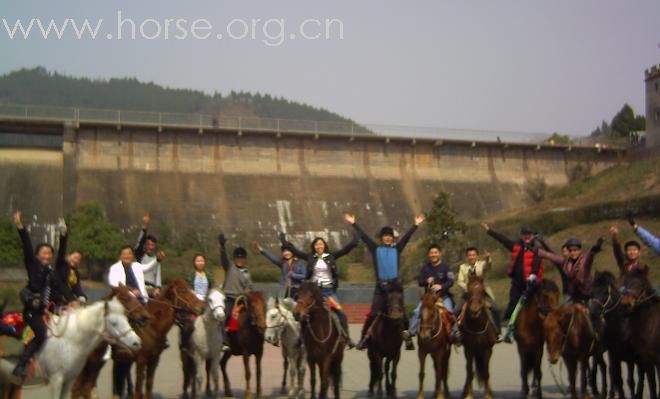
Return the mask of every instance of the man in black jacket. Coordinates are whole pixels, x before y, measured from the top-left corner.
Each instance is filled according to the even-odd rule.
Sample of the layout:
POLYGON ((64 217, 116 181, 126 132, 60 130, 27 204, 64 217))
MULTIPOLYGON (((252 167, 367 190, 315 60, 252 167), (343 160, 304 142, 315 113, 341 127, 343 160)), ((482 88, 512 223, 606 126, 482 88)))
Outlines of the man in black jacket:
MULTIPOLYGON (((35 337, 26 345, 12 373, 16 376, 23 378, 27 375, 27 364, 42 347, 47 337, 47 327, 44 320, 44 314, 52 300, 56 302, 67 294, 67 290, 61 285, 67 269, 67 264, 65 259, 67 230, 63 220, 61 218, 58 228, 61 236, 60 247, 55 265, 53 266, 54 249, 50 244, 44 243, 39 244, 34 252, 29 234, 21 220, 21 211, 16 211, 14 215, 14 222, 22 242, 25 264, 28 276, 27 286, 21 292, 21 300, 24 305, 23 317, 25 321, 31 328, 35 337)), ((74 298, 65 298, 72 301, 74 298)))

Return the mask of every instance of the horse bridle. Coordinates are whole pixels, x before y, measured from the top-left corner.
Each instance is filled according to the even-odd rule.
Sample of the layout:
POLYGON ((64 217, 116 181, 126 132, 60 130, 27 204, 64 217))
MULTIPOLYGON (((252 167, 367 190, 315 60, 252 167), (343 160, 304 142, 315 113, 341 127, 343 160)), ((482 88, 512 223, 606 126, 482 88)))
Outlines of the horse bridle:
MULTIPOLYGON (((328 314, 328 335, 322 339, 316 336, 310 322, 305 323, 307 329, 310 333, 311 337, 318 343, 321 344, 325 343, 329 340, 332 335, 333 330, 332 325, 333 324, 331 310, 325 306, 321 306, 321 309, 324 309, 328 314)), ((303 307, 301 313, 301 320, 304 318, 309 320, 309 310, 315 307, 319 307, 315 299, 307 306, 303 307)))
POLYGON ((107 332, 107 318, 109 311, 109 304, 106 299, 104 307, 104 322, 101 329, 99 333, 103 338, 104 340, 112 345, 119 345, 128 349, 132 352, 132 348, 129 347, 121 342, 121 339, 129 334, 134 331, 130 326, 124 331, 119 331, 119 336, 115 337, 110 336, 107 332))
POLYGON ((444 323, 441 316, 440 315, 441 310, 434 303, 433 309, 434 317, 431 323, 420 323, 420 328, 423 327, 427 327, 431 328, 431 332, 433 332, 433 328, 439 319, 439 324, 437 328, 437 330, 435 334, 431 336, 431 339, 435 339, 439 335, 442 330, 443 324, 444 323))
POLYGON ((604 316, 617 308, 621 302, 623 295, 619 295, 619 296, 615 303, 608 308, 608 304, 612 301, 612 291, 611 286, 608 285, 608 294, 605 303, 596 298, 591 298, 591 301, 601 306, 600 317, 601 318, 605 317, 604 316))

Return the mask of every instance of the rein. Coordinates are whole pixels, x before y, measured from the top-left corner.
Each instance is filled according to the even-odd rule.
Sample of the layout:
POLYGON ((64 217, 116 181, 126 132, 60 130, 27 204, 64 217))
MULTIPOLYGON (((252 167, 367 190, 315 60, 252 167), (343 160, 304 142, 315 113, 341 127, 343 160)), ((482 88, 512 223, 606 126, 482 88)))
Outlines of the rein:
POLYGON ((433 332, 433 328, 438 321, 439 321, 439 325, 436 332, 432 337, 431 335, 431 339, 434 339, 438 337, 442 331, 443 327, 443 321, 441 315, 441 308, 434 305, 434 318, 431 323, 420 323, 420 327, 430 327, 433 332))
POLYGON ((309 320, 306 324, 311 337, 315 341, 320 344, 326 343, 332 335, 333 330, 332 322, 333 324, 331 310, 324 306, 320 308, 326 311, 328 315, 328 334, 325 338, 321 339, 314 332, 314 330, 309 321, 310 316, 308 310, 317 305, 315 300, 309 306, 303 309, 307 311, 303 316, 309 320))
POLYGON ((598 299, 592 297, 592 301, 596 303, 601 306, 600 318, 603 318, 607 314, 616 309, 620 304, 623 296, 619 294, 619 296, 615 303, 608 308, 608 304, 612 301, 612 291, 611 286, 608 286, 608 294, 607 298, 604 303, 598 299))

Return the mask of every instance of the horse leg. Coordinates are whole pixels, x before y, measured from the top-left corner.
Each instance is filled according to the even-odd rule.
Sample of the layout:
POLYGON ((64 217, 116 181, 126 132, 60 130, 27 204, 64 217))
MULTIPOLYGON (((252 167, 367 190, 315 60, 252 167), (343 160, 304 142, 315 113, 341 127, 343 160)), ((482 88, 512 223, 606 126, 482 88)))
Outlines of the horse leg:
POLYGON ((490 383, 489 364, 492 354, 492 348, 489 348, 483 356, 483 365, 484 369, 482 378, 484 386, 484 399, 493 399, 493 394, 492 389, 490 383))
POLYGON ((51 393, 51 397, 54 399, 61 399, 63 383, 63 375, 62 377, 61 373, 50 378, 49 382, 49 386, 51 393))
POLYGON ((193 364, 194 374, 192 374, 192 398, 196 398, 197 392, 202 393, 203 375, 203 370, 205 369, 204 360, 199 352, 195 351, 192 361, 193 364))
POLYGON ((472 388, 473 376, 474 371, 473 368, 473 355, 467 349, 464 349, 466 361, 466 378, 463 391, 463 398, 468 399, 473 399, 473 392, 472 388))
POLYGON ((377 394, 379 398, 383 398, 383 358, 380 354, 376 354, 375 356, 376 362, 376 370, 377 394))
POLYGON ((588 356, 583 358, 579 361, 580 371, 580 390, 581 398, 585 399, 589 399, 587 391, 587 383, 589 372, 588 356))
POLYGON ((262 354, 257 354, 255 355, 256 367, 256 393, 257 399, 261 399, 262 395, 262 388, 261 384, 262 370, 261 366, 262 354))
POLYGON ((377 382, 376 373, 376 360, 373 351, 368 351, 368 355, 370 370, 370 377, 369 382, 368 395, 369 397, 373 397, 374 393, 374 386, 375 386, 377 382))
POLYGON ((70 380, 72 381, 67 381, 63 382, 62 387, 60 399, 68 399, 72 398, 72 389, 74 381, 75 380, 70 380))
POLYGON ((644 386, 645 380, 645 370, 638 363, 637 366, 638 374, 638 378, 635 395, 633 396, 637 399, 642 399, 643 397, 644 386))
POLYGON ((231 356, 231 352, 225 352, 222 357, 220 364, 223 377, 224 393, 224 397, 233 397, 233 395, 227 373, 226 368, 228 361, 231 356))
POLYGON ((211 382, 212 384, 211 373, 211 361, 205 358, 203 359, 206 381, 206 388, 205 392, 208 398, 209 397, 210 397, 212 393, 212 389, 211 382))
POLYGON ((242 355, 244 368, 245 385, 245 389, 244 398, 247 399, 251 399, 252 397, 250 382, 251 378, 251 373, 249 361, 249 355, 242 355))
POLYGON ((220 358, 219 354, 214 354, 209 362, 210 363, 209 372, 209 378, 211 378, 213 382, 213 397, 217 397, 220 391, 219 374, 219 366, 220 358))
POLYGON ((328 383, 332 359, 328 358, 329 359, 324 359, 319 368, 320 374, 320 383, 321 383, 319 395, 319 399, 328 399, 328 387, 329 389, 328 383))
POLYGON ((577 359, 565 359, 567 370, 569 382, 569 394, 572 399, 577 399, 576 385, 577 365, 577 359))
POLYGON ((342 372, 341 367, 341 363, 343 359, 343 356, 341 357, 335 355, 332 360, 331 367, 331 371, 333 382, 333 387, 335 398, 333 399, 340 399, 341 389, 341 376, 342 372))
POLYGON ((520 360, 521 363, 520 368, 520 374, 522 386, 521 389, 521 398, 527 398, 528 394, 529 394, 528 375, 531 368, 530 364, 529 359, 530 354, 526 353, 520 353, 520 360))
POLYGON ((398 363, 400 359, 400 353, 397 353, 392 361, 391 366, 391 384, 390 388, 392 393, 388 393, 388 396, 392 399, 396 399, 397 395, 396 383, 397 377, 397 371, 398 363))
POLYGON ((602 392, 600 396, 602 398, 600 399, 605 399, 607 395, 608 390, 607 373, 607 365, 604 358, 604 351, 600 351, 599 362, 599 366, 601 373, 602 392))
POLYGON ((609 361, 609 372, 611 384, 609 394, 609 398, 613 399, 617 394, 619 399, 624 399, 623 382, 621 372, 622 374, 621 365, 621 360, 615 355, 610 351, 608 355, 609 361))
POLYGON ((533 374, 534 396, 538 399, 542 399, 542 387, 541 383, 542 379, 542 366, 543 346, 541 346, 537 352, 534 358, 533 370, 533 374))
POLYGON ((383 372, 385 379, 385 393, 388 398, 390 398, 392 394, 391 386, 390 371, 391 363, 391 359, 384 357, 384 367, 383 372))
POLYGON ((657 399, 656 380, 655 371, 655 367, 656 366, 652 365, 648 368, 647 373, 648 384, 650 395, 650 399, 657 399))
MULTIPOLYGON (((296 379, 297 369, 296 358, 293 356, 287 356, 285 362, 284 376, 283 381, 285 381, 288 373, 289 380, 289 384, 288 395, 289 399, 295 398, 297 391, 296 379)), ((282 393, 286 392, 286 387, 283 383, 282 389, 282 393)))
POLYGON ((426 353, 421 350, 421 349, 422 348, 418 349, 418 355, 420 366, 418 377, 419 381, 419 386, 417 395, 417 399, 424 399, 424 387, 425 367, 425 363, 426 353))
POLYGON ((295 356, 295 361, 297 376, 297 396, 301 397, 304 396, 304 379, 306 368, 304 356, 302 350, 295 356))
POLYGON ((636 390, 636 386, 634 377, 634 373, 635 363, 632 361, 627 361, 627 383, 630 391, 630 395, 631 397, 635 397, 636 390))
POLYGON ((147 363, 146 370, 146 375, 145 392, 144 399, 152 399, 153 395, 153 389, 155 376, 155 372, 158 365, 159 360, 159 356, 147 363))
POLYGON ((308 359, 308 365, 310 372, 310 386, 311 390, 310 397, 312 399, 316 399, 316 370, 315 363, 312 361, 308 359))
POLYGON ((443 358, 441 353, 435 353, 432 357, 434 366, 435 374, 435 390, 434 394, 436 399, 444 399, 443 380, 444 375, 443 370, 443 358))
MULTIPOLYGON (((286 351, 283 344, 282 348, 283 360, 283 369, 284 371, 281 384, 280 394, 285 394, 287 391, 286 386, 287 388, 287 376, 289 368, 289 359, 288 359, 286 351)), ((289 392, 289 397, 291 394, 291 392, 289 392)))

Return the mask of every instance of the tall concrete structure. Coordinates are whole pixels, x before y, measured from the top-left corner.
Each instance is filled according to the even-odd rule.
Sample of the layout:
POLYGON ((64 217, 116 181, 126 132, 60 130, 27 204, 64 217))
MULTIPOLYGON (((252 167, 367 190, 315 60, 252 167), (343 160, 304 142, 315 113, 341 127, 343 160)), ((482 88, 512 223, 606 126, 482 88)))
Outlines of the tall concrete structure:
POLYGON ((593 174, 622 161, 624 154, 622 150, 506 143, 438 140, 343 134, 325 135, 275 130, 205 129, 161 125, 92 123, 0 118, 0 144, 3 137, 19 137, 23 145, 4 145, 0 150, 0 208, 5 215, 20 206, 35 229, 52 241, 56 217, 82 201, 97 200, 103 204, 112 223, 126 230, 137 228, 144 210, 150 210, 154 220, 163 222, 177 234, 205 234, 211 238, 220 230, 245 241, 255 238, 270 244, 276 240, 276 231, 283 230, 300 241, 318 234, 325 234, 334 245, 347 239, 351 231, 341 218, 344 211, 353 211, 370 232, 387 223, 402 231, 411 224, 414 214, 429 208, 435 195, 441 190, 451 192, 456 207, 466 217, 480 217, 495 212, 522 207, 528 203, 527 182, 541 177, 551 186, 566 184, 577 171, 593 174))
POLYGON ((660 63, 650 68, 645 71, 646 95, 646 137, 647 147, 655 147, 660 146, 660 63))

